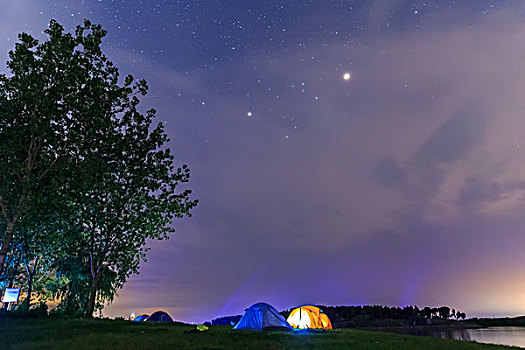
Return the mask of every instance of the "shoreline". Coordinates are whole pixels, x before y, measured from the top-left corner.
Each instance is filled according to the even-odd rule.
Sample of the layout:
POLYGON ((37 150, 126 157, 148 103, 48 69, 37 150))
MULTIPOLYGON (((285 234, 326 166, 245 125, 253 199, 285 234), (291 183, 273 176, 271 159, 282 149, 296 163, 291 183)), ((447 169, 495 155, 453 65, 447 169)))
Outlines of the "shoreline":
POLYGON ((486 328, 490 326, 483 326, 478 324, 470 323, 462 323, 460 324, 436 325, 418 325, 412 326, 408 325, 402 326, 382 326, 360 327, 350 328, 352 329, 361 330, 380 331, 384 331, 388 332, 389 330, 394 331, 410 330, 417 331, 443 331, 459 329, 477 329, 486 328))
POLYGON ((429 331, 441 331, 465 329, 476 329, 492 327, 525 327, 525 316, 517 316, 519 317, 507 318, 475 318, 458 321, 436 321, 436 323, 430 324, 426 324, 412 325, 400 322, 400 324, 394 325, 365 325, 357 327, 338 327, 336 322, 336 328, 346 328, 363 330, 382 331, 386 331, 390 330, 396 332, 401 332, 404 330, 409 330, 413 332, 422 331, 422 332, 429 331))

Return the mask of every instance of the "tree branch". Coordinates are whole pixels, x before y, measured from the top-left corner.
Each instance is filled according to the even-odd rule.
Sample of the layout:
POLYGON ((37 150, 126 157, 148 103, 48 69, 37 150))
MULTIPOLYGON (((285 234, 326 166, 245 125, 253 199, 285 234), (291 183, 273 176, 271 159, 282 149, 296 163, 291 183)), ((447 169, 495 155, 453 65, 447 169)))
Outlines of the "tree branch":
POLYGON ((6 222, 9 223, 10 221, 7 215, 7 210, 5 205, 3 196, 1 194, 0 197, 0 210, 3 217, 6 222))

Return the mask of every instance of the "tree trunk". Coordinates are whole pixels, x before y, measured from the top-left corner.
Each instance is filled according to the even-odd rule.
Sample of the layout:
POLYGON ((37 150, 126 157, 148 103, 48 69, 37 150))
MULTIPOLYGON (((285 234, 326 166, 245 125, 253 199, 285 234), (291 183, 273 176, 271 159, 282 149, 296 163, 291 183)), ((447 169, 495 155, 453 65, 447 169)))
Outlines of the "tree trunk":
POLYGON ((91 284, 90 289, 89 298, 86 305, 86 312, 85 316, 90 318, 94 316, 93 315, 96 299, 96 295, 98 287, 98 284, 100 276, 100 270, 93 253, 94 249, 94 228, 93 226, 90 235, 90 242, 89 263, 91 279, 91 284))
POLYGON ((25 302, 25 306, 28 311, 30 308, 31 297, 32 293, 32 289, 33 275, 30 271, 28 267, 27 266, 28 277, 27 296, 25 302))
POLYGON ((29 310, 31 301, 32 289, 33 278, 36 271, 39 259, 39 257, 36 257, 34 265, 32 269, 31 269, 26 264, 26 268, 28 275, 28 279, 27 296, 25 301, 27 310, 29 310))
POLYGON ((96 300, 96 296, 98 288, 100 277, 97 273, 92 279, 90 290, 89 298, 86 305, 86 317, 93 317, 93 314, 96 300))
POLYGON ((14 231, 14 226, 16 225, 12 222, 8 222, 7 227, 6 226, 4 237, 3 237, 0 249, 0 277, 2 276, 5 270, 5 262, 9 249, 10 243, 12 239, 14 231))

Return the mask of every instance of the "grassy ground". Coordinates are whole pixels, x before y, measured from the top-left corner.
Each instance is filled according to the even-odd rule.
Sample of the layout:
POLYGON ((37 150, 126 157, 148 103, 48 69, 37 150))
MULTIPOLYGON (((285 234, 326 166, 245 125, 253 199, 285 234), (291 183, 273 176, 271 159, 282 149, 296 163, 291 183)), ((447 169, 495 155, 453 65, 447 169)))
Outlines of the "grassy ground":
POLYGON ((181 324, 165 324, 137 323, 116 320, 12 319, 0 320, 0 349, 71 349, 75 350, 88 349, 246 349, 350 349, 361 350, 402 349, 406 350, 415 349, 433 350, 442 349, 474 350, 479 349, 512 349, 507 347, 425 337, 419 337, 377 332, 350 330, 335 330, 324 333, 308 334, 292 334, 277 332, 234 331, 229 326, 212 326, 209 331, 196 334, 183 333, 195 327, 181 324))

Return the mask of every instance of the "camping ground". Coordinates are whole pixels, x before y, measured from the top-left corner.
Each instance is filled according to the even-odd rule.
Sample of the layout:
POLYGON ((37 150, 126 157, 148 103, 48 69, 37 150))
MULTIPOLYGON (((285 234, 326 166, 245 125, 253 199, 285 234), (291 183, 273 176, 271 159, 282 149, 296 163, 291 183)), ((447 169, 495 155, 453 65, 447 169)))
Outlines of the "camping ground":
POLYGON ((426 337, 409 336, 387 333, 356 330, 333 330, 321 333, 299 334, 276 332, 235 331, 229 326, 211 326, 208 331, 197 333, 186 333, 196 326, 179 323, 148 323, 103 319, 70 319, 50 318, 28 319, 0 319, 0 348, 5 349, 105 349, 109 348, 116 349, 239 349, 348 349, 362 350, 401 349, 407 350, 416 349, 436 350, 441 349, 475 350, 480 349, 518 349, 509 347, 426 337))

